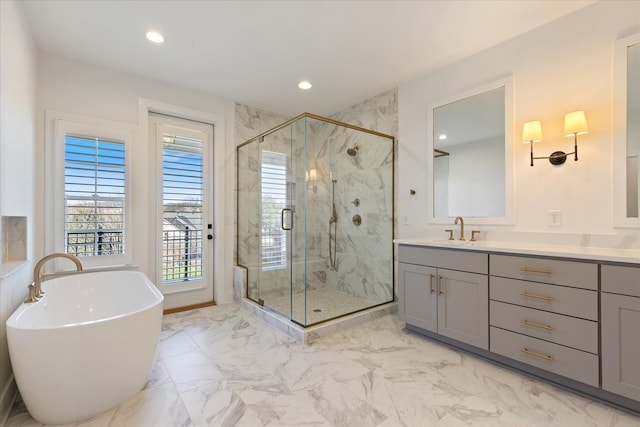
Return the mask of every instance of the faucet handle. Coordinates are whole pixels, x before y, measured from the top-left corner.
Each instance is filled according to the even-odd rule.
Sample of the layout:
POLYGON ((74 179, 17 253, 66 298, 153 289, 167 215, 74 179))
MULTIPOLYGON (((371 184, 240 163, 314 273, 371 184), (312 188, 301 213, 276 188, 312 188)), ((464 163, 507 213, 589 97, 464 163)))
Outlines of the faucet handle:
POLYGON ((476 236, 475 238, 476 234, 477 234, 481 232, 480 230, 472 230, 471 233, 471 237, 470 241, 477 241, 476 236))
POLYGON ((28 303, 30 303, 38 301, 38 298, 36 297, 35 288, 35 284, 33 283, 29 285, 28 286, 28 298, 23 302, 28 303))
POLYGON ((453 230, 451 229, 447 229, 443 231, 450 233, 449 234, 449 239, 447 240, 455 240, 453 236, 453 230))

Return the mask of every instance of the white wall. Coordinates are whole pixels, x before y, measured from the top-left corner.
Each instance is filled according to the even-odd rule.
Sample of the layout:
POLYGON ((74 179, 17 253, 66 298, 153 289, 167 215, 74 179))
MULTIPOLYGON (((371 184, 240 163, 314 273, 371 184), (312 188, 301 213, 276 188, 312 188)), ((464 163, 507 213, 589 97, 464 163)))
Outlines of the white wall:
POLYGON ((4 422, 16 392, 7 349, 5 321, 27 296, 27 286, 31 281, 31 263, 34 251, 33 237, 34 233, 34 164, 33 160, 35 135, 36 75, 36 50, 25 20, 21 6, 16 2, 2 0, 0 4, 0 215, 27 217, 27 262, 14 272, 0 279, 0 425, 4 422))
POLYGON ((435 102, 511 74, 515 76, 514 105, 516 216, 515 226, 485 227, 503 231, 545 233, 592 233, 633 235, 637 243, 638 230, 614 229, 612 225, 612 130, 613 58, 615 40, 640 31, 640 8, 637 1, 609 1, 600 2, 445 68, 399 87, 399 181, 397 197, 400 217, 408 216, 410 224, 400 226, 399 237, 423 237, 427 231, 437 232, 442 226, 429 227, 425 218, 428 211, 427 187, 432 168, 427 162, 427 107, 435 102), (562 136, 564 114, 576 110, 585 110, 591 132, 579 138, 580 159, 576 163, 572 159, 559 167, 554 167, 546 160, 537 161, 535 167, 529 167, 529 146, 519 143, 523 123, 532 120, 542 120, 544 141, 535 145, 536 155, 545 156, 556 150, 573 151, 572 139, 562 136), (551 228, 547 226, 546 210, 561 210, 563 214, 563 227, 551 228), (409 196, 409 188, 417 189, 417 195, 409 196))
MULTIPOLYGON (((151 231, 147 225, 152 215, 148 201, 149 151, 147 145, 147 122, 141 115, 140 99, 151 100, 153 105, 160 105, 163 109, 194 110, 224 117, 226 133, 223 141, 214 141, 214 145, 224 142, 223 159, 215 158, 220 153, 215 147, 214 160, 217 164, 221 160, 222 167, 216 167, 215 182, 224 184, 216 189, 215 231, 217 239, 222 239, 223 250, 216 251, 217 260, 225 260, 221 271, 215 271, 214 296, 218 303, 230 302, 233 298, 232 279, 233 229, 234 137, 234 103, 211 95, 165 84, 44 54, 39 56, 38 73, 38 97, 37 108, 38 138, 36 206, 44 206, 44 173, 47 163, 43 157, 45 140, 44 113, 46 109, 128 124, 134 127, 132 158, 133 180, 133 234, 134 245, 132 262, 150 277, 156 277, 152 270, 151 231)), ((43 240, 45 219, 42 214, 38 216, 39 231, 36 246, 39 251, 38 256, 43 255, 42 251, 51 247, 50 242, 43 240)))

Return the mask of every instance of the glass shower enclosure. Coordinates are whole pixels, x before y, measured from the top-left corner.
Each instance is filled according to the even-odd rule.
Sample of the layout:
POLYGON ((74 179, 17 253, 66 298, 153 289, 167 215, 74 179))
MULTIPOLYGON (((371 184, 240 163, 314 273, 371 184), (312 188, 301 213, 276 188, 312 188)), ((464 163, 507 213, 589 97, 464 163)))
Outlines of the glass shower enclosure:
POLYGON ((308 326, 394 301, 393 255, 394 137, 318 116, 305 113, 237 147, 237 264, 247 269, 247 297, 262 306, 278 312, 300 325, 308 326))

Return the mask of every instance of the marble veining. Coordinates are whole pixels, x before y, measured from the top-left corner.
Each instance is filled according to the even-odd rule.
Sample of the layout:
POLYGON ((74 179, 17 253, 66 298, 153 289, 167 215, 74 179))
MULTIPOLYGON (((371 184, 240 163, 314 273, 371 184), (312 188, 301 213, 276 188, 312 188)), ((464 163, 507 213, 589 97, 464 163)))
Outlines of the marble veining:
MULTIPOLYGON (((583 426, 638 427, 640 418, 455 350, 406 331, 394 315, 385 315, 354 327, 338 329, 335 333, 305 345, 268 325, 235 303, 168 315, 164 317, 160 346, 154 369, 145 388, 121 406, 94 418, 74 425, 78 427, 109 426, 302 426, 481 426, 564 427, 583 426)), ((9 417, 7 427, 38 427, 18 401, 9 417)))

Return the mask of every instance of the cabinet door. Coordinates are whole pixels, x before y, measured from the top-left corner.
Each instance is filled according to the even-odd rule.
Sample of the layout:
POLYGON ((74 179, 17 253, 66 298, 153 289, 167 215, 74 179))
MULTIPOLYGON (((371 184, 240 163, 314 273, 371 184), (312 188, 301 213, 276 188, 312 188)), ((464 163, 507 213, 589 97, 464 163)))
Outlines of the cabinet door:
POLYGON ((438 333, 483 349, 488 349, 488 277, 484 275, 442 269, 438 269, 437 285, 438 291, 438 333))
POLYGON ((640 298, 605 293, 601 293, 601 333, 602 355, 602 388, 608 391, 640 401, 640 298))
POLYGON ((418 265, 399 263, 398 294, 398 318, 407 323, 430 331, 437 332, 437 294, 435 286, 436 274, 436 269, 418 265))

